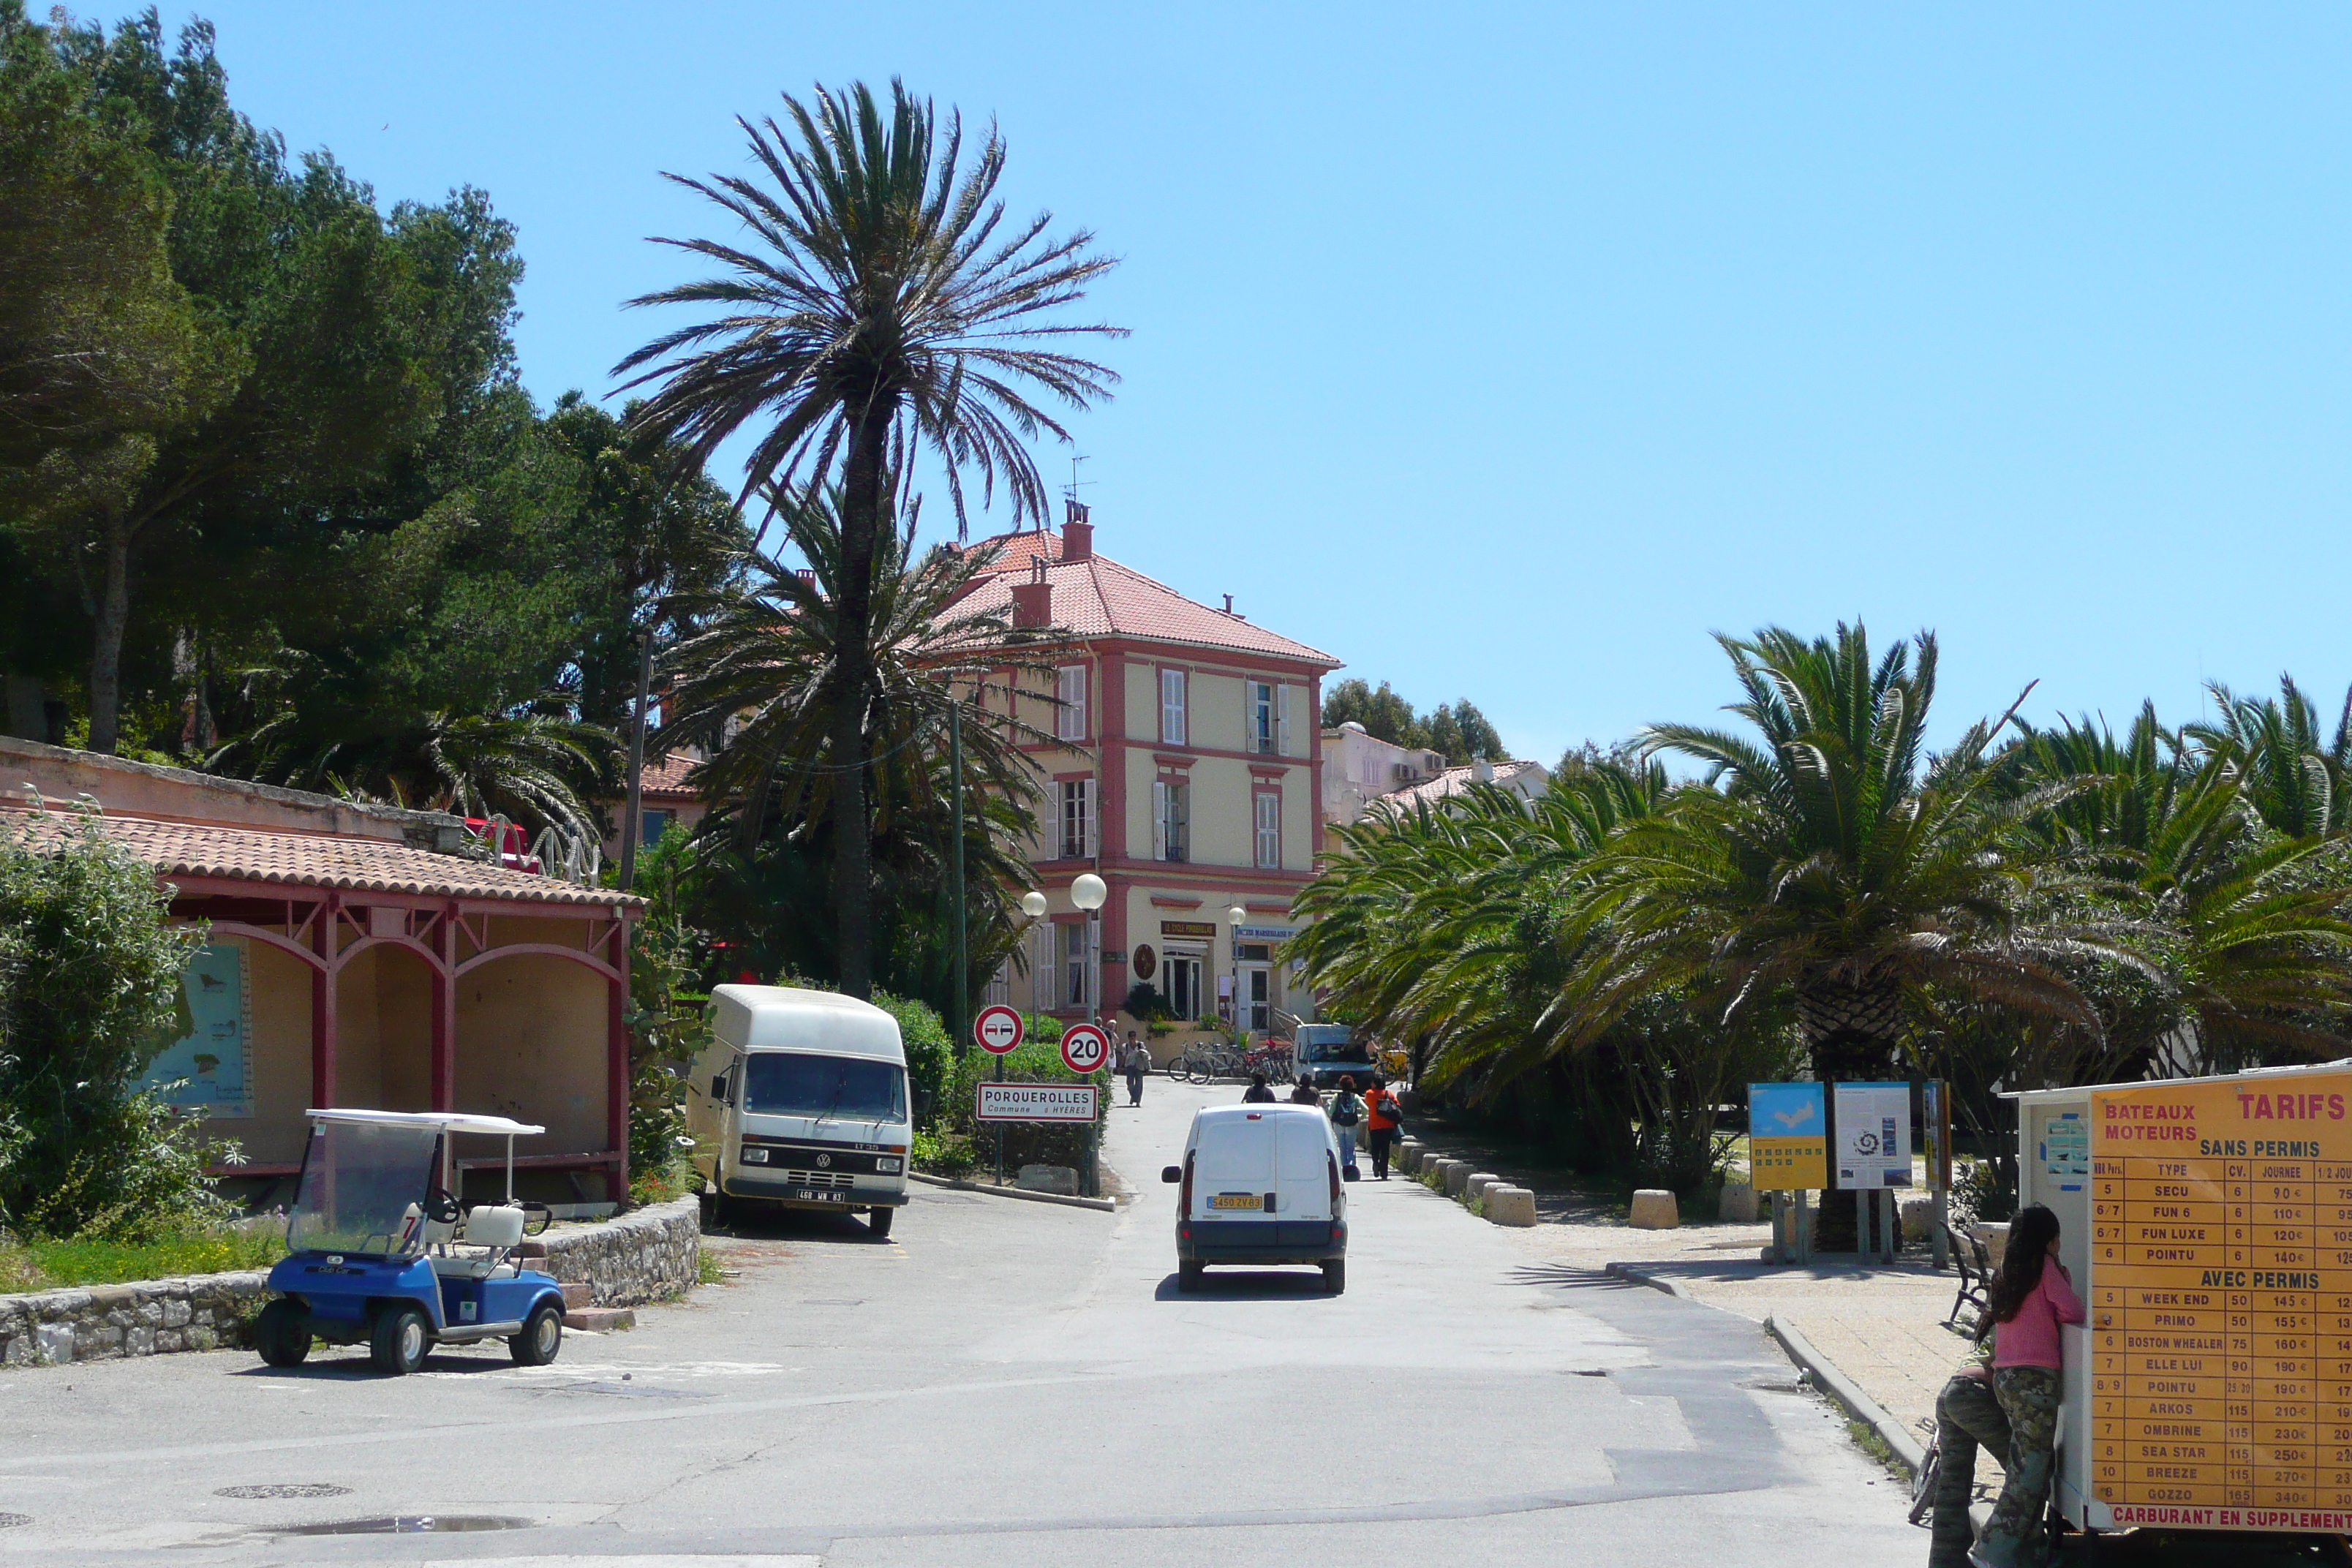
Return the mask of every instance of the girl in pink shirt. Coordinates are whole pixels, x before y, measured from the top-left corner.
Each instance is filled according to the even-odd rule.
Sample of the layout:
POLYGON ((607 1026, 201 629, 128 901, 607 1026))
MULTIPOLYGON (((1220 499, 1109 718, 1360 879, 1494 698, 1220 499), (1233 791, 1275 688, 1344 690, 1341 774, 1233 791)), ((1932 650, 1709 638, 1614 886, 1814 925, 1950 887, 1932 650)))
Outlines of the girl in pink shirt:
POLYGON ((2053 1211, 2037 1204, 2020 1210, 2012 1221, 2002 1263, 1990 1292, 1986 1322, 1994 1338, 1992 1378, 1997 1397, 2010 1422, 2011 1437, 2004 1486, 1984 1535, 1969 1556, 1977 1568, 2040 1568, 2043 1538, 2037 1528, 2050 1489, 2055 1432, 2062 1391, 2061 1323, 2083 1323, 2086 1314, 2057 1258, 2060 1225, 2053 1211))

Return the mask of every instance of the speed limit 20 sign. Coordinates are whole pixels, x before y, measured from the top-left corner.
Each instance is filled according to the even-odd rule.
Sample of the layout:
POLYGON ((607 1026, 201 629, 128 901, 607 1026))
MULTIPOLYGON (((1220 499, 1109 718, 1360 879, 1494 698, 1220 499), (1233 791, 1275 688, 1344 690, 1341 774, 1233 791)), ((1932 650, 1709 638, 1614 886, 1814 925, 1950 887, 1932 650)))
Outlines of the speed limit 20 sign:
POLYGON ((1061 1055, 1066 1066, 1076 1073, 1090 1073, 1105 1066, 1109 1058, 1111 1045, 1108 1033, 1098 1026, 1088 1024, 1073 1025, 1064 1032, 1060 1042, 1061 1055))
POLYGON ((1011 1052, 1023 1042, 1024 1028, 1022 1016, 1011 1006, 992 1004, 980 1012, 974 1020, 973 1032, 977 1043, 990 1054, 1002 1055, 1011 1052))

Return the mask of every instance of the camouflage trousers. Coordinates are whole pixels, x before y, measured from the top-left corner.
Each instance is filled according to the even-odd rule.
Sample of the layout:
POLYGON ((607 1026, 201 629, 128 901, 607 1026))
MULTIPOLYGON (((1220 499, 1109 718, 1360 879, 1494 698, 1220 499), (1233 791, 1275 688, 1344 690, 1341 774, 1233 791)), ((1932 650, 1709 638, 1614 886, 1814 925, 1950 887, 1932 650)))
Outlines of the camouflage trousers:
POLYGON ((2046 1555, 2046 1537, 2041 1522, 2051 1487, 2054 1442, 2061 1395, 2061 1376, 2056 1369, 2021 1366, 1994 1369, 1994 1388, 2011 1430, 2005 1483, 1976 1555, 1991 1568, 2040 1568, 2046 1555))
POLYGON ((1934 1494, 1929 1568, 1965 1568, 1973 1539, 1969 1513, 1974 1493, 1977 1458, 1980 1446, 2006 1462, 2012 1440, 2010 1423, 1990 1380, 1969 1375, 1954 1375, 1945 1385, 1937 1401, 1937 1439, 1940 1457, 1934 1494))

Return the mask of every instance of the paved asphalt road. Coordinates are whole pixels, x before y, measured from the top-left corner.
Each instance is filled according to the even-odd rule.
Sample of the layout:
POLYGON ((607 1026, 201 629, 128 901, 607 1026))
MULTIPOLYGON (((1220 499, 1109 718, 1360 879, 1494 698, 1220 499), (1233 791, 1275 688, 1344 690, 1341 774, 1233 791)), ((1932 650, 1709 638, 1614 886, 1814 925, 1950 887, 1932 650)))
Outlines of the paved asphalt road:
POLYGON ((739 1276, 679 1305, 645 1310, 635 1332, 571 1337, 554 1367, 515 1369, 501 1348, 437 1354, 422 1375, 378 1379, 359 1352, 332 1352, 283 1373, 235 1352, 0 1373, 0 1511, 27 1519, 0 1531, 0 1563, 504 1563, 509 1564, 1010 1565, 1334 1563, 1874 1567, 1922 1561, 1927 1537, 1902 1523, 1900 1498, 1750 1322, 1643 1289, 1530 1268, 1512 1239, 1409 1182, 1353 1185, 1349 1289, 1328 1299, 1311 1271, 1215 1272, 1196 1296, 1175 1290, 1171 1196, 1157 1182, 1196 1105, 1237 1096, 1160 1080, 1140 1111, 1115 1109, 1107 1152, 1139 1195, 1117 1215, 922 1188, 886 1244, 848 1218, 785 1219, 712 1242, 739 1276), (516 1529, 424 1534, 285 1534, 293 1527, 421 1514, 521 1521, 516 1529), (322 1483, 349 1489, 330 1498, 224 1499, 221 1489, 322 1483))

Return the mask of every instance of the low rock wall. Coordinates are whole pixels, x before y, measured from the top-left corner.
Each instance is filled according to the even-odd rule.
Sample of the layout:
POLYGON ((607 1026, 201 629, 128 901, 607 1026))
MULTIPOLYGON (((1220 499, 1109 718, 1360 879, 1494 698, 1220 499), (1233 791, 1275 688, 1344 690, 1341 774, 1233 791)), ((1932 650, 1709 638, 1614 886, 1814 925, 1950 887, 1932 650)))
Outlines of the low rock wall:
MULTIPOLYGON (((246 1326, 268 1297, 266 1272, 253 1270, 0 1296, 0 1366, 56 1364, 246 1345, 246 1326)), ((538 1239, 540 1257, 528 1261, 562 1280, 586 1282, 594 1306, 635 1306, 678 1294, 697 1283, 699 1272, 699 1200, 689 1196, 601 1224, 558 1226, 538 1239)))
POLYGON ((590 1284, 594 1306, 633 1307, 673 1296, 695 1286, 699 1277, 699 1198, 690 1195, 647 1207, 602 1224, 556 1226, 539 1238, 545 1249, 543 1270, 560 1279, 590 1284))
POLYGON ((72 1288, 0 1297, 0 1365, 55 1364, 243 1345, 246 1324, 266 1299, 266 1272, 241 1271, 185 1278, 72 1288))

